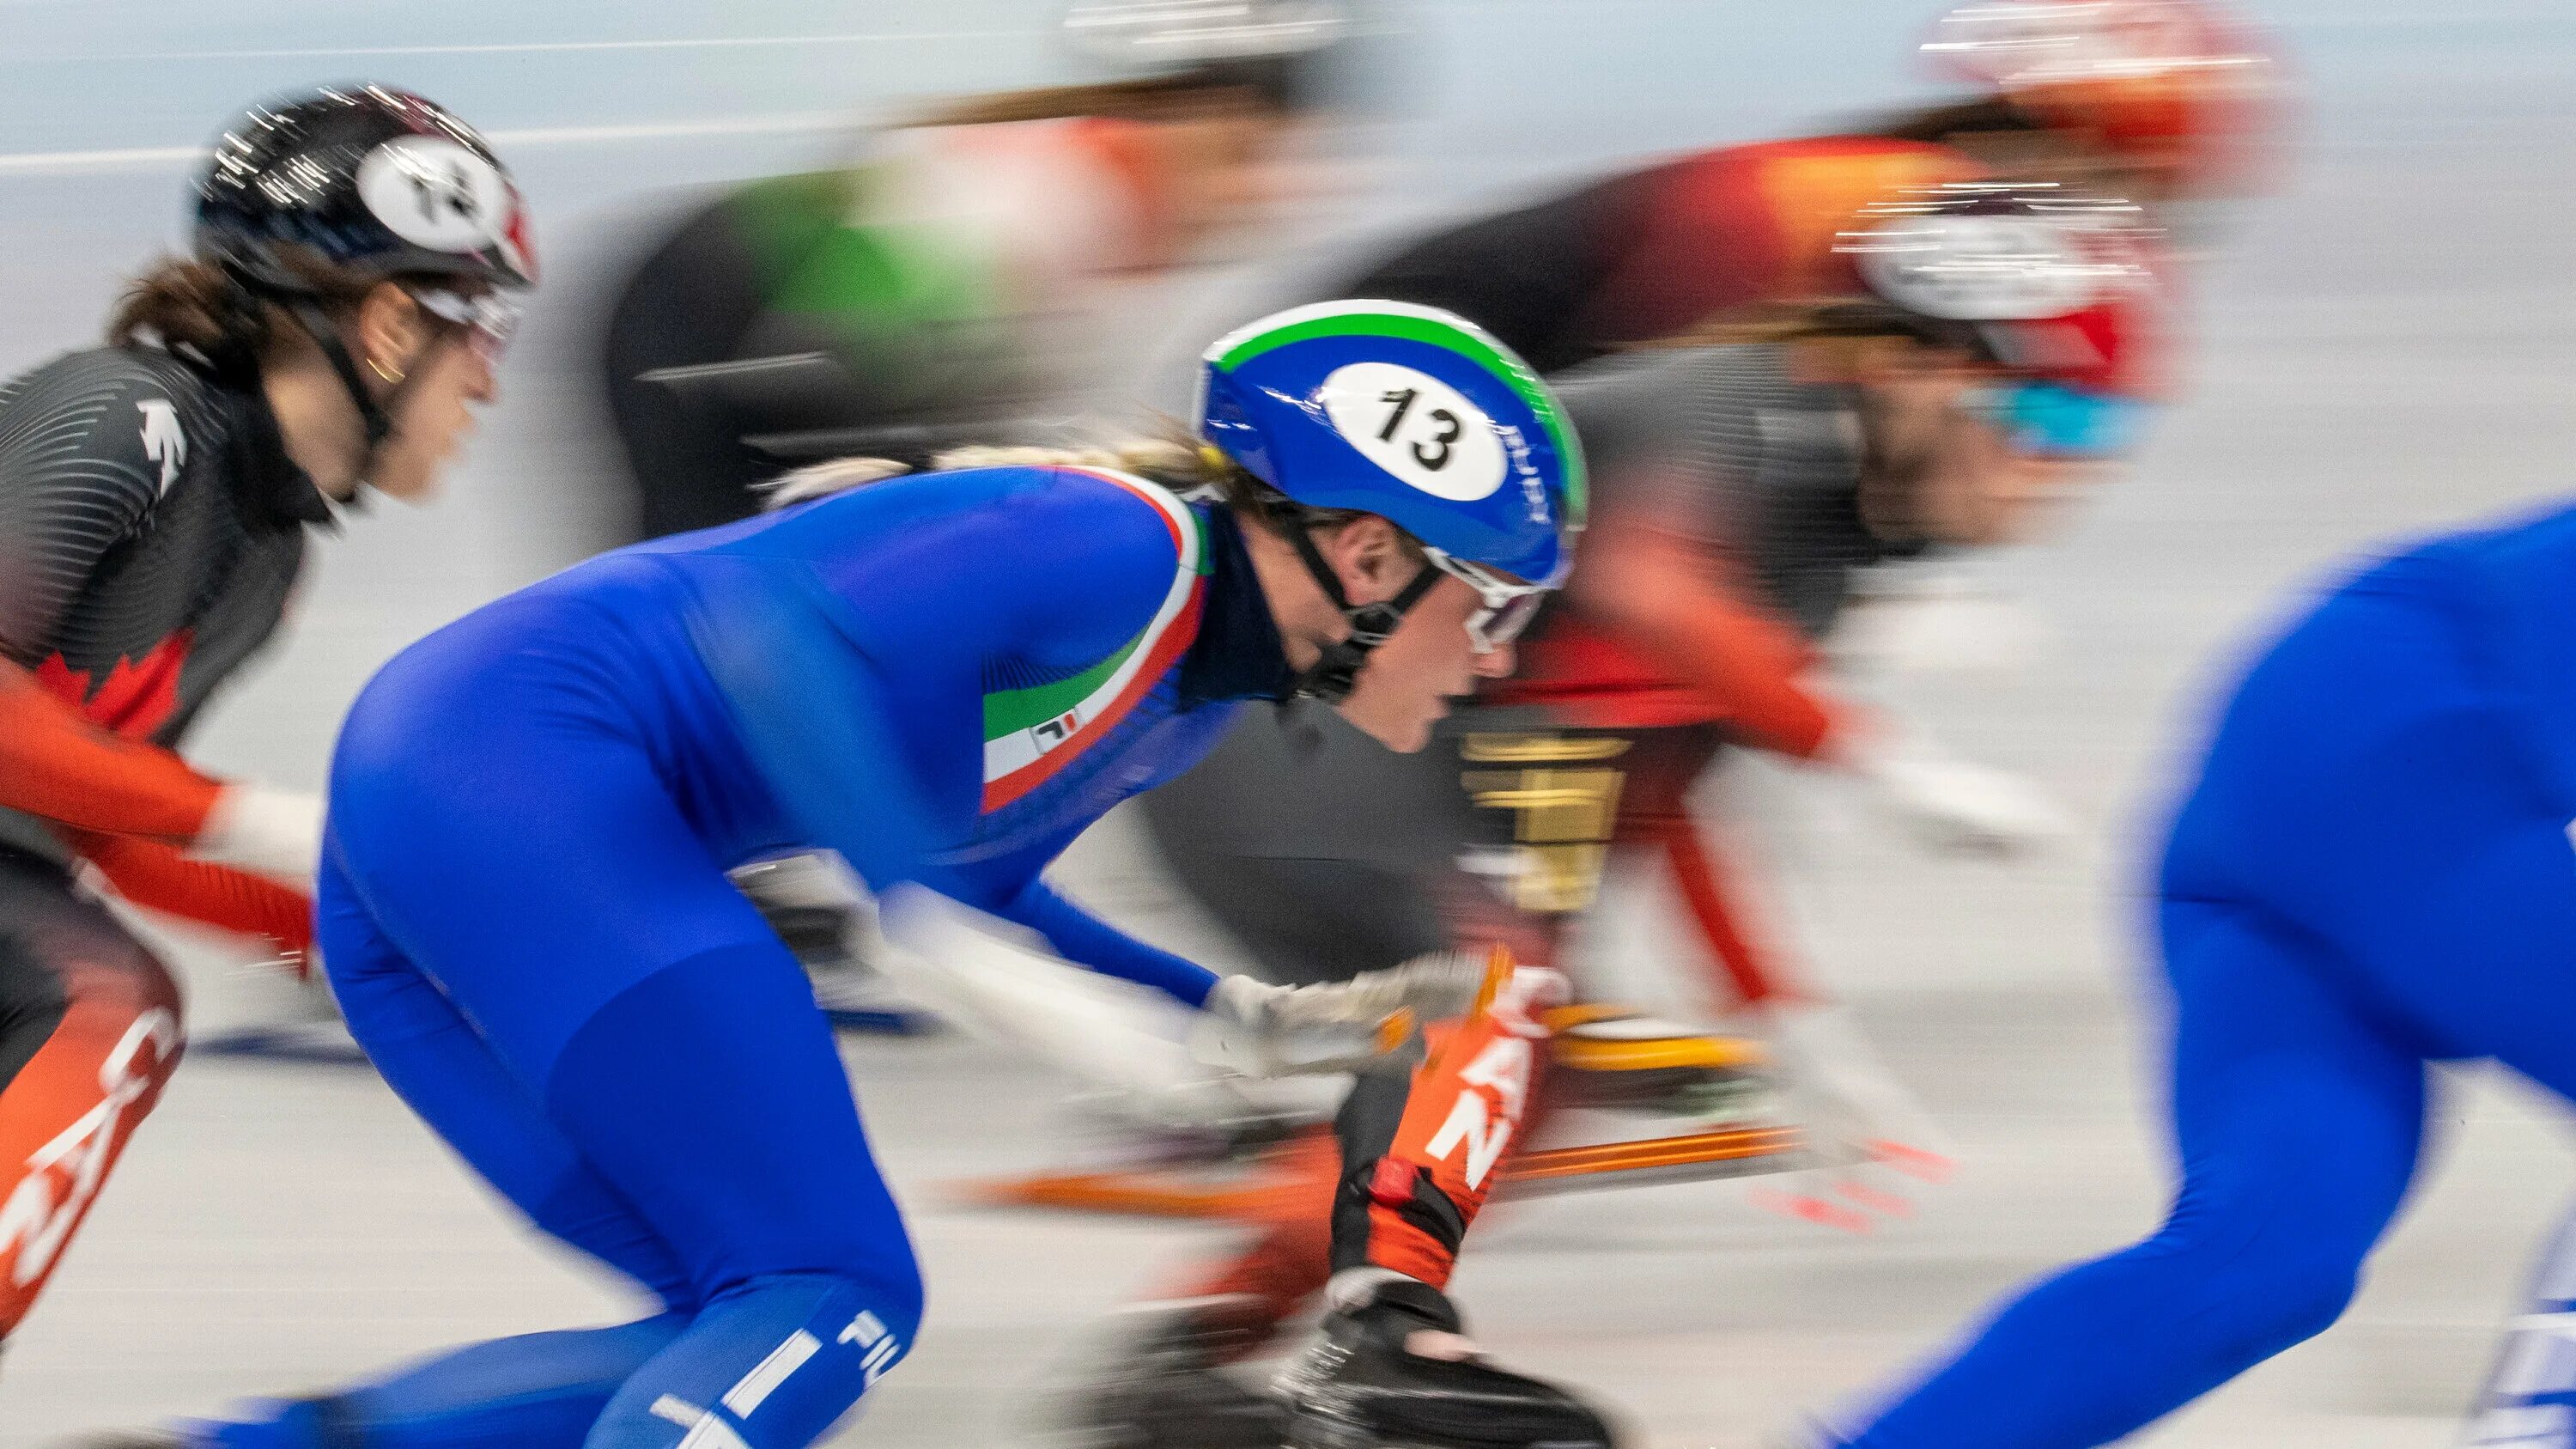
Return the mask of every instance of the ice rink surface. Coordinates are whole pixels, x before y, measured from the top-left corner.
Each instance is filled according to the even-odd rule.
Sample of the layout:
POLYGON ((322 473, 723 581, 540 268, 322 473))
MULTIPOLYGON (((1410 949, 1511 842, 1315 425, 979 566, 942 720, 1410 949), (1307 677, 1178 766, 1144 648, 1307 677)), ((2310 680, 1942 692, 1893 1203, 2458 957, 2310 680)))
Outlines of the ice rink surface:
MULTIPOLYGON (((2576 15, 2560 0, 2292 0, 2253 8, 2284 31, 2311 96, 2281 195, 2231 220, 2222 259, 2194 281, 2203 333, 2186 403, 2162 424, 2134 476, 2070 514, 2060 539, 1984 570, 2047 626, 2014 673, 1893 679, 1881 686, 1969 752, 2037 775, 2084 823, 2075 847, 2035 866, 1924 860, 1825 783, 1779 774, 1751 784, 1809 948, 1954 1137, 1963 1170, 1914 1222, 1857 1240, 1764 1217, 1725 1184, 1577 1196, 1491 1214, 1460 1277, 1461 1296, 1494 1349, 1622 1404, 1652 1446, 1736 1446, 1885 1376, 2018 1278, 2148 1229, 2165 1190, 2130 923, 2143 832, 2224 661, 2334 556, 2374 539, 2565 490, 2576 423, 2576 15)), ((139 0, 0 0, 0 366, 14 370, 88 336, 117 277, 173 242, 188 149, 249 94, 359 74, 433 93, 497 134, 540 209, 548 285, 471 462, 437 510, 376 509, 327 546, 289 645, 217 710, 198 747, 211 766, 315 784, 336 714, 376 662, 419 632, 579 555, 601 501, 580 347, 601 274, 669 188, 828 157, 851 108, 1056 75, 1045 5, 1024 0, 648 7, 139 0)), ((0 1373, 0 1449, 334 1380, 462 1339, 611 1319, 635 1307, 594 1273, 518 1231, 363 1069, 204 1059, 182 1070, 0 1373)), ((1758 135, 1917 93, 1904 53, 1936 7, 1883 0, 1464 0, 1421 8, 1400 50, 1414 104, 1378 197, 1315 230, 1374 225, 1617 156, 1758 135)), ((908 1205, 933 1292, 922 1344, 842 1442, 923 1448, 1020 1442, 1032 1402, 1100 1314, 1223 1239, 1215 1230, 967 1210, 948 1191, 958 1179, 1065 1160, 1061 1081, 952 1040, 855 1040, 847 1053, 879 1151, 908 1205)), ((2387 1449, 2448 1443, 2537 1230, 2569 1195, 2559 1111, 2481 1072, 2443 1097, 2444 1147, 2345 1322, 2145 1438, 2156 1445, 2387 1449)), ((1111 822, 1067 864, 1082 894, 1175 946, 1207 945, 1111 822)), ((199 949, 188 956, 201 1032, 272 1010, 274 991, 199 949)), ((1651 900, 1617 911, 1604 949, 1646 994, 1667 993, 1651 900)), ((1165 380, 1193 336, 1139 352, 1139 377, 1165 380)))

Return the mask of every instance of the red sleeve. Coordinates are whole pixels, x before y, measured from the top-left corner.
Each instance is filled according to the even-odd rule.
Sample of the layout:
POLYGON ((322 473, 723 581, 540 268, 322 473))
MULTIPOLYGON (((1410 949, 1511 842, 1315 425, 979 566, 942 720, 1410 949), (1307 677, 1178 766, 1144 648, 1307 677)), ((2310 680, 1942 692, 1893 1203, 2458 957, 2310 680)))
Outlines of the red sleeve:
POLYGON ((1638 174, 1647 207, 1637 241, 1591 303, 1590 318, 1604 337, 1633 342, 1671 336, 1715 315, 1758 302, 1847 292, 1854 282, 1833 246, 1861 208, 1910 188, 1973 179, 1987 172, 1964 153, 1932 143, 1843 135, 1759 142, 1698 152, 1638 174))
POLYGON ((1674 680, 1703 696, 1712 717, 1724 720, 1760 747, 1808 759, 1823 752, 1843 710, 1807 685, 1802 677, 1814 659, 1809 645, 1789 624, 1731 589, 1718 577, 1706 545, 1679 533, 1634 520, 1606 520, 1585 543, 1587 555, 1598 561, 1589 572, 1577 569, 1568 596, 1587 615, 1615 632, 1620 643, 1669 672, 1674 680))
POLYGON ((303 894, 256 875, 187 858, 169 844, 127 837, 74 833, 73 847, 104 875, 122 898, 145 908, 241 934, 268 938, 285 951, 299 953, 309 949, 313 937, 312 904, 303 894))
POLYGON ((0 804, 76 829, 185 841, 198 835, 221 787, 164 748, 124 739, 97 727, 15 665, 0 662, 0 804))

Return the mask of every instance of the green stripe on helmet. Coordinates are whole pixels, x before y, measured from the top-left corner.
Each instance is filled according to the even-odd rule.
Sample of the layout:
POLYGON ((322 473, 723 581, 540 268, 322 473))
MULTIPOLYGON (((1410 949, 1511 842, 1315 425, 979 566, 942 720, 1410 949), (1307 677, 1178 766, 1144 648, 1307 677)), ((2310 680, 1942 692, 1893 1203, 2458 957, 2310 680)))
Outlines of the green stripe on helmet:
POLYGON ((1582 527, 1589 506, 1585 466, 1579 444, 1552 394, 1526 364, 1482 331, 1428 316, 1386 310, 1383 303, 1353 302, 1344 310, 1304 316, 1240 339, 1212 359, 1217 368, 1227 371, 1272 350, 1309 339, 1337 336, 1389 336, 1424 342, 1471 358, 1499 376, 1530 407, 1549 436, 1563 475, 1565 526, 1582 527))

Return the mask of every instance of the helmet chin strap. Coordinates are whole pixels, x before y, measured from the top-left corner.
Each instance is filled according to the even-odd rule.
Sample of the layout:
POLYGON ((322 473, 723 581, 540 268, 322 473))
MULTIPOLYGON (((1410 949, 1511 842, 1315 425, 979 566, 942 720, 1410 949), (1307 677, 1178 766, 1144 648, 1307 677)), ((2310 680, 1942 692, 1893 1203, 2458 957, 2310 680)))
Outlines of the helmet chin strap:
POLYGON ((1311 576, 1350 625, 1348 637, 1322 645, 1317 661, 1296 677, 1290 698, 1314 698, 1329 704, 1339 703, 1351 693, 1358 674, 1376 648, 1395 632, 1408 612, 1438 579, 1440 570, 1426 562, 1419 572, 1394 598, 1383 602, 1353 606, 1305 528, 1292 525, 1288 533, 1311 576))
POLYGON ((391 417, 385 408, 370 394, 337 330, 321 307, 310 297, 285 298, 287 309, 310 338, 316 343, 358 410, 367 439, 367 459, 371 461, 376 450, 393 432, 391 417))

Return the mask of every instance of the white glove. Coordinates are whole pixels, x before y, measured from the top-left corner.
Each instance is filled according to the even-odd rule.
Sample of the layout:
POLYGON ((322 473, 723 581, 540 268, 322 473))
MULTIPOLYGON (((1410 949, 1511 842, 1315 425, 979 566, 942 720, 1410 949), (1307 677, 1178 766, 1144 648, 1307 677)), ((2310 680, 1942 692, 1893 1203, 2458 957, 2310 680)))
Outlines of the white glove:
POLYGON ((1948 1142, 1914 1098, 1881 1063, 1845 1010, 1834 1004, 1787 1002, 1769 1005, 1765 1028, 1815 1168, 1753 1194, 1757 1204, 1823 1225, 1864 1233, 1880 1218, 1909 1218, 1922 1186, 1946 1181, 1953 1164, 1948 1142))
POLYGON ((251 783, 235 783, 219 793, 198 834, 185 849, 195 859, 263 875, 309 893, 315 888, 321 851, 325 805, 318 796, 251 783))
POLYGON ((1876 789, 1882 802, 1936 849, 2012 854, 2033 850, 2061 841, 2074 833, 2068 817, 2042 790, 2022 776, 1957 759, 1920 734, 1890 734, 1862 739, 1843 756, 1855 773, 1876 789))
POLYGON ((1459 1016, 1472 1007, 1487 978, 1486 960, 1480 954, 1446 951, 1423 954, 1390 969, 1363 973, 1346 982, 1281 987, 1241 975, 1223 978, 1209 997, 1191 1047, 1200 1060, 1253 1077, 1352 1071, 1403 1045, 1417 1023, 1459 1016))

